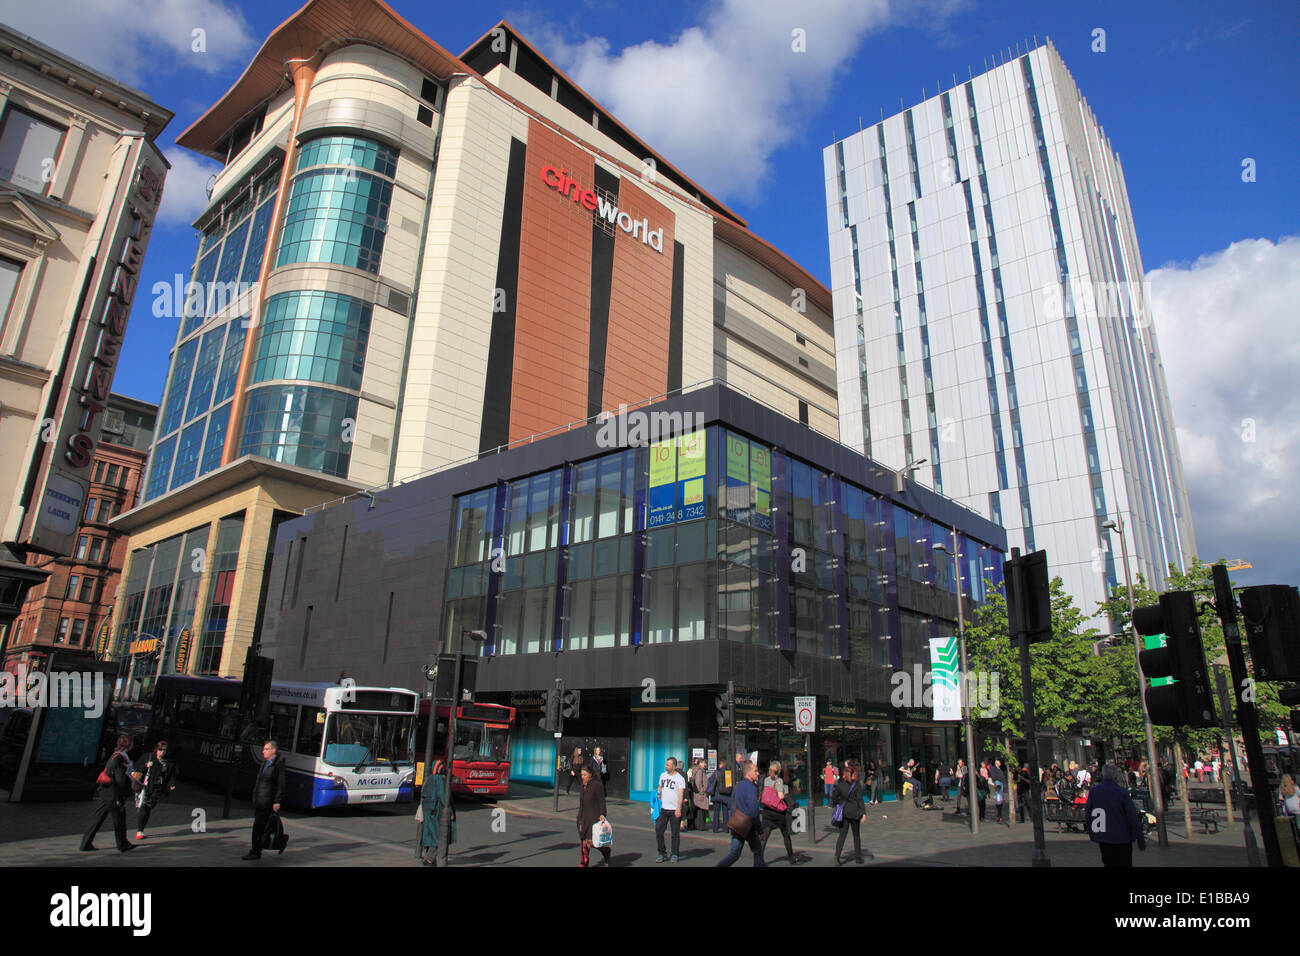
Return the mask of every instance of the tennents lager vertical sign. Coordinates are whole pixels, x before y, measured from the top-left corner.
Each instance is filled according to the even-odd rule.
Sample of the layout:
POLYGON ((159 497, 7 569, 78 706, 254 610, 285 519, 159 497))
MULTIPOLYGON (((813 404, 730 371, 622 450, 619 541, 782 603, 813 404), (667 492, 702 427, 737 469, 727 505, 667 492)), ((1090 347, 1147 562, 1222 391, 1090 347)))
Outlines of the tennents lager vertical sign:
POLYGON ((127 161, 131 172, 112 208, 117 212, 117 221, 107 225, 96 251, 97 280, 84 299, 83 312, 73 317, 71 333, 79 342, 62 373, 66 380, 55 446, 45 454, 45 476, 29 506, 26 540, 33 549, 50 554, 70 555, 88 488, 89 474, 147 244, 162 193, 167 164, 154 145, 140 139, 127 161))

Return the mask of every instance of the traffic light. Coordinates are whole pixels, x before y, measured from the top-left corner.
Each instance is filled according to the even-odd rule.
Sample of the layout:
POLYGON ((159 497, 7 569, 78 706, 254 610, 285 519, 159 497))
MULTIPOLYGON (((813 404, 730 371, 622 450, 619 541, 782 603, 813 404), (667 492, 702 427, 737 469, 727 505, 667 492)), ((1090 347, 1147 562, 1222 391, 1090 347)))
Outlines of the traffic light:
POLYGON ((1247 637, 1256 678, 1263 681, 1285 681, 1300 680, 1300 594, 1295 586, 1267 585, 1242 589, 1240 598, 1247 637))
POLYGON ((734 727, 734 692, 732 683, 728 682, 727 689, 716 697, 715 702, 717 724, 721 727, 734 727))
POLYGON ((580 690, 567 690, 563 692, 562 701, 562 715, 564 719, 575 719, 579 716, 580 698, 580 690))
POLYGON ((1139 635, 1148 636, 1162 633, 1166 636, 1166 646, 1140 651, 1139 661, 1144 676, 1149 680, 1166 677, 1173 678, 1173 683, 1149 687, 1144 694, 1152 724, 1194 728, 1216 726, 1215 715, 1202 643, 1194 592, 1167 592, 1159 597, 1160 603, 1136 609, 1133 614, 1133 626, 1139 635))
POLYGON ((545 691, 545 696, 543 716, 539 721, 539 726, 546 731, 553 732, 559 730, 560 720, 560 690, 553 688, 545 691))
POLYGON ((1028 643, 1032 644, 1048 640, 1052 637, 1052 626, 1049 577, 1046 551, 1039 550, 1029 554, 1012 558, 1004 563, 1004 579, 1008 618, 1011 636, 1014 641, 1023 632, 1028 643), (1018 594, 1014 585, 1015 577, 1013 570, 1018 563, 1022 571, 1024 594, 1018 594))

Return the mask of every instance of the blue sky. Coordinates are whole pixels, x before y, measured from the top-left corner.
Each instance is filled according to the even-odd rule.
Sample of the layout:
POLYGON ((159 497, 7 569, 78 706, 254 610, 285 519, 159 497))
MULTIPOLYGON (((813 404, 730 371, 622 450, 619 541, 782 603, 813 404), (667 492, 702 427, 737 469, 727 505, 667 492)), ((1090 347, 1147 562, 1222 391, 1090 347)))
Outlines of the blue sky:
MULTIPOLYGON (((399 13, 451 52, 459 53, 503 16, 655 148, 747 219, 753 229, 825 282, 829 280, 821 151, 832 139, 896 111, 983 68, 998 51, 1050 35, 1123 162, 1143 259, 1158 303, 1179 314, 1157 316, 1203 556, 1264 558, 1269 575, 1245 583, 1300 582, 1300 558, 1276 529, 1297 524, 1290 488, 1300 457, 1300 407, 1293 382, 1296 352, 1264 348, 1257 366, 1204 361, 1204 340, 1187 345, 1193 328, 1212 336, 1231 326, 1244 360, 1255 343, 1299 340, 1300 250, 1300 205, 1300 5, 1290 2, 1237 5, 1177 2, 975 2, 971 0, 712 0, 704 2, 445 3, 390 0, 399 13), (789 37, 794 28, 805 30, 807 54, 792 56, 789 37), (1241 181, 1244 158, 1255 160, 1256 182, 1241 181), (1105 52, 1092 52, 1097 29, 1105 30, 1105 52), (1257 422, 1249 443, 1239 422, 1257 422)), ((177 114, 160 143, 176 163, 147 257, 142 291, 190 269, 196 243, 188 223, 197 212, 210 169, 176 154, 173 139, 232 84, 267 34, 298 7, 297 3, 206 0, 141 0, 131 12, 116 2, 0 0, 3 22, 138 87, 177 114), (193 27, 207 30, 207 52, 190 51, 193 27)), ((114 386, 119 393, 159 401, 175 322, 151 315, 151 296, 138 296, 114 386)))

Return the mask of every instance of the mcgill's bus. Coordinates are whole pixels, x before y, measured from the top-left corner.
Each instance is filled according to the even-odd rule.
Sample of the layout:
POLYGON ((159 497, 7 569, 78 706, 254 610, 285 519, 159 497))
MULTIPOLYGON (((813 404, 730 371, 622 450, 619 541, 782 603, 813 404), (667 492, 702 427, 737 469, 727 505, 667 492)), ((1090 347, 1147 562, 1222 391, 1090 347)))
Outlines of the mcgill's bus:
MULTIPOLYGON (((457 717, 457 729, 452 768, 452 793, 500 797, 507 795, 510 775, 510 734, 516 715, 515 709, 507 706, 487 703, 461 703, 457 717)), ((423 761, 430 707, 428 699, 420 702, 420 714, 415 741, 417 765, 416 786, 422 786, 424 768, 423 761)), ((445 759, 447 726, 451 705, 442 702, 438 707, 438 722, 435 730, 434 749, 435 760, 445 759)))
POLYGON ((411 802, 416 768, 413 758, 413 734, 419 697, 407 689, 326 684, 273 682, 270 690, 270 726, 253 728, 237 740, 241 683, 238 679, 168 675, 157 680, 150 740, 168 739, 184 778, 224 789, 234 766, 236 794, 249 794, 261 762, 261 743, 267 739, 276 739, 286 767, 286 804, 307 809, 351 804, 411 802))

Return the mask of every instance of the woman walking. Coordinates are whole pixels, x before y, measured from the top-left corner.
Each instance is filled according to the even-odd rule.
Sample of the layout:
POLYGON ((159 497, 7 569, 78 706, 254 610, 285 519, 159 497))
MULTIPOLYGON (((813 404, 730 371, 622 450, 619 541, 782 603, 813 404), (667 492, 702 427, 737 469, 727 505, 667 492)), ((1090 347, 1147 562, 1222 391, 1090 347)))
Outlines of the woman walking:
POLYGON ((708 776, 704 759, 697 758, 688 776, 688 781, 691 786, 691 799, 690 830, 703 831, 706 822, 711 800, 708 782, 708 776))
MULTIPOLYGON (((860 825, 865 813, 858 767, 855 761, 849 760, 844 767, 844 772, 833 789, 833 802, 832 823, 839 831, 835 851, 835 861, 837 866, 842 865, 841 854, 847 835, 851 831, 853 835, 855 862, 859 864, 863 863, 863 849, 861 845, 860 825)), ((867 858, 874 858, 868 849, 865 853, 867 858)))
MULTIPOLYGON (((593 847, 593 826, 598 823, 606 823, 606 808, 604 788, 592 765, 586 764, 580 770, 581 786, 577 824, 580 843, 580 867, 588 867, 590 851, 593 847)), ((609 866, 611 859, 611 848, 607 846, 595 847, 601 852, 604 866, 609 866)))
POLYGON ((782 764, 778 761, 772 761, 769 766, 768 776, 764 781, 761 796, 762 810, 761 810, 764 833, 762 838, 764 851, 772 830, 778 830, 782 833, 789 863, 795 866, 797 862, 792 845, 789 823, 790 812, 787 798, 789 790, 781 776, 782 764))
POLYGON ((871 804, 883 804, 883 799, 881 793, 883 786, 882 774, 880 772, 878 764, 874 759, 868 762, 868 775, 867 786, 869 787, 871 804))
POLYGON ((135 763, 132 776, 141 785, 141 789, 136 795, 136 805, 138 809, 136 840, 145 840, 145 830, 152 811, 161 800, 175 789, 177 768, 174 761, 168 758, 168 742, 160 739, 156 744, 153 752, 142 756, 135 763))
MULTIPOLYGON (((443 808, 447 805, 446 792, 446 780, 443 760, 435 760, 431 775, 426 775, 422 783, 421 806, 422 822, 420 859, 425 866, 436 866, 441 836, 441 816, 443 808)), ((450 816, 450 844, 456 841, 455 809, 453 805, 450 816)))
POLYGON ((568 767, 569 779, 566 788, 566 796, 570 793, 575 782, 579 782, 579 773, 584 762, 581 747, 575 747, 569 761, 569 769, 568 767))

